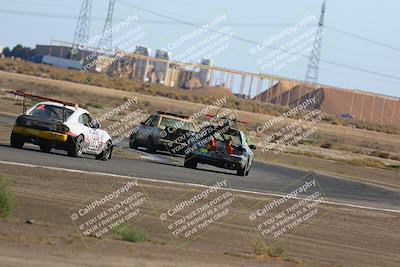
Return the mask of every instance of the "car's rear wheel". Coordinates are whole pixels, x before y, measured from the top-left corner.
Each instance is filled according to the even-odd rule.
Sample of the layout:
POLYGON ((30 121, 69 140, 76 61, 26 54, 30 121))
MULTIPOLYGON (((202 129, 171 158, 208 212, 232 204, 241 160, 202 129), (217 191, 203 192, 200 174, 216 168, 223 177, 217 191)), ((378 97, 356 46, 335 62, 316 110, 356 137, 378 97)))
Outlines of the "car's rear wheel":
POLYGON ((186 157, 184 163, 184 167, 187 168, 196 169, 197 167, 197 162, 194 158, 190 158, 186 157))
POLYGON ((39 146, 41 151, 47 153, 49 153, 51 151, 52 147, 50 145, 46 144, 42 144, 39 146))
POLYGON ((156 148, 152 138, 150 137, 148 138, 147 147, 147 152, 150 153, 154 153, 156 152, 156 148))
POLYGON ((81 157, 83 153, 84 136, 80 135, 79 136, 75 138, 70 140, 68 151, 67 151, 69 156, 74 157, 81 157))
POLYGON ((12 133, 10 139, 10 143, 12 147, 17 148, 22 148, 25 142, 25 139, 21 136, 20 135, 13 132, 12 133))
POLYGON ((237 170, 237 175, 241 176, 245 176, 245 167, 243 168, 241 168, 237 170))
POLYGON ((237 175, 242 176, 246 176, 248 173, 247 169, 248 167, 248 161, 244 167, 237 170, 237 175))
POLYGON ((101 160, 105 161, 111 157, 112 149, 112 145, 111 141, 108 141, 103 151, 98 155, 96 155, 96 158, 97 160, 101 160))

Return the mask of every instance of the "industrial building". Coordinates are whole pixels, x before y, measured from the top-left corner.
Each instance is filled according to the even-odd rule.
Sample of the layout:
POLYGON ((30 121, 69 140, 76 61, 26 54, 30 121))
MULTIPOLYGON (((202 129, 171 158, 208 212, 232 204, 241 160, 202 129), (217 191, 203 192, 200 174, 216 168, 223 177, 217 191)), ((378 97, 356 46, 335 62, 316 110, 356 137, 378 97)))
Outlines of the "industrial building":
POLYGON ((138 45, 133 53, 118 51, 110 53, 94 48, 78 49, 75 55, 71 57, 72 45, 36 45, 36 55, 43 57, 41 62, 59 67, 79 69, 94 72, 104 73, 111 76, 140 81, 162 84, 172 87, 178 87, 186 89, 219 87, 226 88, 240 98, 251 99, 256 102, 280 105, 292 107, 301 102, 304 98, 316 96, 318 105, 312 108, 320 108, 323 112, 337 116, 345 116, 363 121, 400 127, 400 109, 399 99, 366 92, 343 89, 314 83, 310 84, 303 81, 265 74, 258 74, 213 66, 213 61, 209 59, 204 59, 198 64, 187 63, 170 60, 171 55, 166 51, 157 49, 153 58, 151 54, 151 49, 142 45, 138 45))

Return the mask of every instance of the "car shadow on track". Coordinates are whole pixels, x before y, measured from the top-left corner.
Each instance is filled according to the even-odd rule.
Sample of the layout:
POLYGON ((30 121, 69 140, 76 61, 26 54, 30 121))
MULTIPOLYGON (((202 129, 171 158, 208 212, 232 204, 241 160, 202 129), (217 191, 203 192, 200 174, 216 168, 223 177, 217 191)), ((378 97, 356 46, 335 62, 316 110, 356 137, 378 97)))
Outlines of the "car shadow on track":
MULTIPOLYGON (((34 152, 51 155, 55 155, 62 156, 70 158, 75 158, 68 155, 65 151, 61 150, 53 149, 49 152, 44 152, 40 151, 40 149, 35 147, 34 145, 28 145, 28 148, 26 145, 22 148, 15 148, 11 147, 11 145, 1 142, 0 143, 0 147, 6 147, 21 151, 29 151, 34 152)), ((95 158, 90 155, 88 155, 84 154, 81 158, 81 159, 90 160, 95 160, 95 158)))
MULTIPOLYGON (((198 168, 194 169, 191 170, 196 170, 210 172, 219 174, 232 175, 236 176, 236 174, 235 173, 222 171, 209 169, 203 168, 196 167, 198 168)), ((192 169, 187 168, 186 168, 182 165, 173 163, 169 163, 163 162, 153 161, 149 160, 148 162, 154 163, 157 164, 171 166, 185 169, 190 170, 192 169)))
POLYGON ((159 155, 171 157, 183 158, 186 156, 178 154, 173 154, 167 151, 162 151, 158 150, 154 153, 148 153, 146 149, 146 148, 139 147, 139 148, 133 150, 135 150, 140 152, 147 153, 153 155, 159 155))

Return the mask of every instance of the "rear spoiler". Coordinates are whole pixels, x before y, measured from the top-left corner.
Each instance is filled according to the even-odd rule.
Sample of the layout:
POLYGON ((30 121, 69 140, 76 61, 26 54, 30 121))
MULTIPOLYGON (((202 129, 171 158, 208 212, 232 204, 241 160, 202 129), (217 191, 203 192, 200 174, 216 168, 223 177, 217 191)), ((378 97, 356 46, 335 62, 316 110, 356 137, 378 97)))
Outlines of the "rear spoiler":
MULTIPOLYGON (((237 120, 236 118, 234 119, 233 120, 227 117, 221 117, 218 119, 225 120, 229 120, 234 122, 237 123, 247 124, 249 122, 245 121, 237 120)), ((209 114, 204 115, 209 118, 213 118, 218 116, 211 115, 209 114)))
POLYGON ((174 113, 166 112, 162 111, 158 111, 155 113, 162 115, 166 115, 173 116, 185 119, 189 119, 189 116, 176 114, 174 113))
MULTIPOLYGON (((72 106, 76 108, 80 107, 79 106, 78 104, 70 102, 60 100, 46 97, 41 96, 32 94, 26 93, 22 91, 6 91, 6 93, 16 95, 14 96, 19 96, 23 97, 23 114, 27 113, 26 112, 26 103, 25 99, 28 98, 36 99, 42 101, 47 101, 63 104, 65 109, 65 106, 72 106)), ((66 114, 64 113, 63 120, 65 121, 66 114)))

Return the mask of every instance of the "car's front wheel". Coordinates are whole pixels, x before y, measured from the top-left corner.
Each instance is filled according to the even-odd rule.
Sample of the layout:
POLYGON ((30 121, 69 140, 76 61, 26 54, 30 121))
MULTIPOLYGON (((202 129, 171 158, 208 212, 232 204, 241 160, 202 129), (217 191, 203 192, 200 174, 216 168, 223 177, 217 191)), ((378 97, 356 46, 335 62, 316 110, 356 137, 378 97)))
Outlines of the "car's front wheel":
POLYGON ((98 155, 96 155, 96 159, 98 160, 102 160, 105 161, 110 158, 111 158, 112 148, 112 144, 110 140, 109 140, 106 145, 103 151, 98 155))
POLYGON ((153 140, 151 137, 149 137, 147 143, 147 152, 150 153, 154 153, 156 152, 156 148, 153 140))
POLYGON ((25 142, 24 138, 21 136, 13 132, 12 133, 10 139, 10 143, 12 147, 17 148, 22 148, 25 142))
POLYGON ((237 175, 241 176, 245 176, 248 175, 249 170, 247 170, 248 168, 248 163, 249 165, 248 161, 245 166, 242 166, 244 167, 237 170, 237 175))
POLYGON ((139 145, 137 141, 136 137, 131 135, 129 140, 129 144, 130 148, 135 149, 137 149, 139 145))
POLYGON ((250 167, 247 168, 249 169, 245 172, 245 176, 248 176, 250 171, 250 167))

